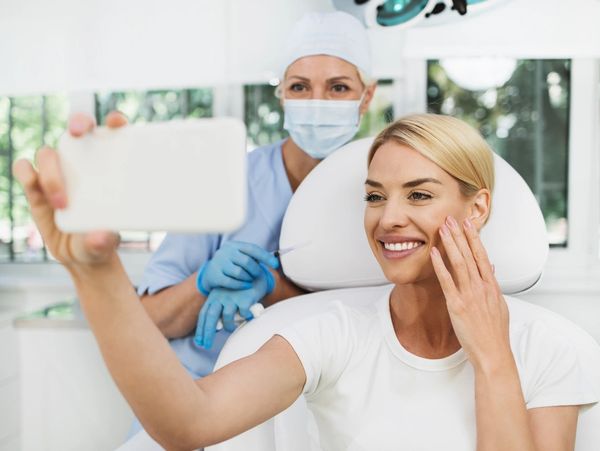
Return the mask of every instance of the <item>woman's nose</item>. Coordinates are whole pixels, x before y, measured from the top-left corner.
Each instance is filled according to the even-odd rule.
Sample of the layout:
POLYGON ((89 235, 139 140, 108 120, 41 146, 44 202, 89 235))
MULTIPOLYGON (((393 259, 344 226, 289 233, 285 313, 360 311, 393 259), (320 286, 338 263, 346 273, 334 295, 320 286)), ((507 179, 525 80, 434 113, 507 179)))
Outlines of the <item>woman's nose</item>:
POLYGON ((318 87, 313 87, 311 99, 316 100, 322 100, 326 99, 326 90, 322 87, 320 87, 316 86, 318 87))
POLYGON ((407 209, 401 204, 388 201, 383 210, 382 216, 380 219, 380 224, 384 229, 389 230, 397 228, 405 227, 408 223, 410 221, 407 209))

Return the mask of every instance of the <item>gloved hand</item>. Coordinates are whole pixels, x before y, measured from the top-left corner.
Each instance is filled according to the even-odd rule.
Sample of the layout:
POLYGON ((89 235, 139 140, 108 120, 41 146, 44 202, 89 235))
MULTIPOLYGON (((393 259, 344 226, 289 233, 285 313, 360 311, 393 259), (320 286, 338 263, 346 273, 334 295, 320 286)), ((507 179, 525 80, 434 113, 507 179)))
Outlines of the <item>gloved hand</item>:
POLYGON ((208 296, 211 291, 216 288, 225 288, 233 290, 240 290, 252 288, 254 279, 259 277, 262 273, 259 263, 267 265, 274 269, 278 269, 279 261, 273 254, 266 251, 256 244, 236 241, 226 241, 212 258, 203 264, 198 273, 196 284, 197 288, 204 296, 208 296))
POLYGON ((254 318, 249 308, 259 301, 273 290, 275 284, 274 279, 266 265, 259 263, 260 274, 252 281, 250 289, 234 290, 223 288, 215 288, 211 290, 200 312, 194 339, 195 344, 210 350, 217 328, 217 322, 222 317, 223 325, 226 331, 232 332, 236 329, 235 315, 238 311, 241 316, 247 320, 254 318))

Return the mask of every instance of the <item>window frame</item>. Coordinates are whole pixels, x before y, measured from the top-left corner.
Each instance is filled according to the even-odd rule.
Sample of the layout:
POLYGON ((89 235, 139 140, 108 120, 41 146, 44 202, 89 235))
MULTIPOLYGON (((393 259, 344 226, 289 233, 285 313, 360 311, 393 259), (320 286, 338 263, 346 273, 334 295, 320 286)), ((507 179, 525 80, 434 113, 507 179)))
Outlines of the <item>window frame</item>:
POLYGON ((600 59, 572 59, 569 134, 568 183, 568 230, 567 247, 551 249, 545 272, 539 285, 534 291, 558 293, 600 292, 600 107, 600 59))

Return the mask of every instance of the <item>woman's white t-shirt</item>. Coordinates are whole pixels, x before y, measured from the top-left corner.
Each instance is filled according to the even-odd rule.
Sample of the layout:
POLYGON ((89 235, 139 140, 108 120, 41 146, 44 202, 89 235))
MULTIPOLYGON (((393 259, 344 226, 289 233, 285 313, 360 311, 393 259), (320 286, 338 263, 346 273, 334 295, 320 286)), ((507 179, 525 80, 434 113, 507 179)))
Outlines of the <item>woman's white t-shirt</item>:
MULTIPOLYGON (((399 343, 392 326, 389 304, 389 291, 375 303, 366 307, 349 307, 336 300, 328 311, 305 319, 277 332, 291 344, 301 361, 306 374, 304 394, 318 426, 321 446, 324 450, 367 451, 408 450, 412 451, 425 450, 465 451, 476 449, 476 431, 473 369, 462 349, 443 359, 426 359, 410 353, 399 343)), ((506 298, 510 313, 510 339, 527 408, 586 404, 598 401, 599 397, 581 370, 576 352, 566 340, 562 339, 522 301, 506 298)))

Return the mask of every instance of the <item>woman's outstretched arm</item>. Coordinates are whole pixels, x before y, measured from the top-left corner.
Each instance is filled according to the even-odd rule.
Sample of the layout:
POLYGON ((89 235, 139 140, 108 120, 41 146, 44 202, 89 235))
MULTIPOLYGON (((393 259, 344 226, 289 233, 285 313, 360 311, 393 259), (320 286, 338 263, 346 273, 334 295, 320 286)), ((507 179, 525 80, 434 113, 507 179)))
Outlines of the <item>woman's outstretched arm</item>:
POLYGON ((282 338, 274 337, 255 354, 232 364, 201 381, 193 381, 180 364, 165 339, 145 312, 122 266, 116 251, 118 235, 107 232, 97 232, 86 234, 67 234, 58 229, 54 221, 55 209, 64 208, 68 203, 57 153, 45 147, 37 155, 38 172, 25 160, 15 162, 14 173, 23 186, 35 221, 50 252, 69 271, 74 282, 84 311, 108 367, 119 388, 148 432, 167 449, 191 449, 222 441, 266 420, 291 404, 300 395, 305 379, 304 370, 291 346, 282 338))
POLYGON ((194 381, 183 368, 159 331, 145 312, 118 261, 105 268, 91 272, 76 272, 74 278, 84 311, 97 340, 104 359, 117 385, 150 435, 167 449, 194 449, 223 441, 265 421, 291 405, 301 393, 305 379, 303 367, 290 345, 281 337, 275 336, 253 355, 233 363, 202 379, 194 381))

